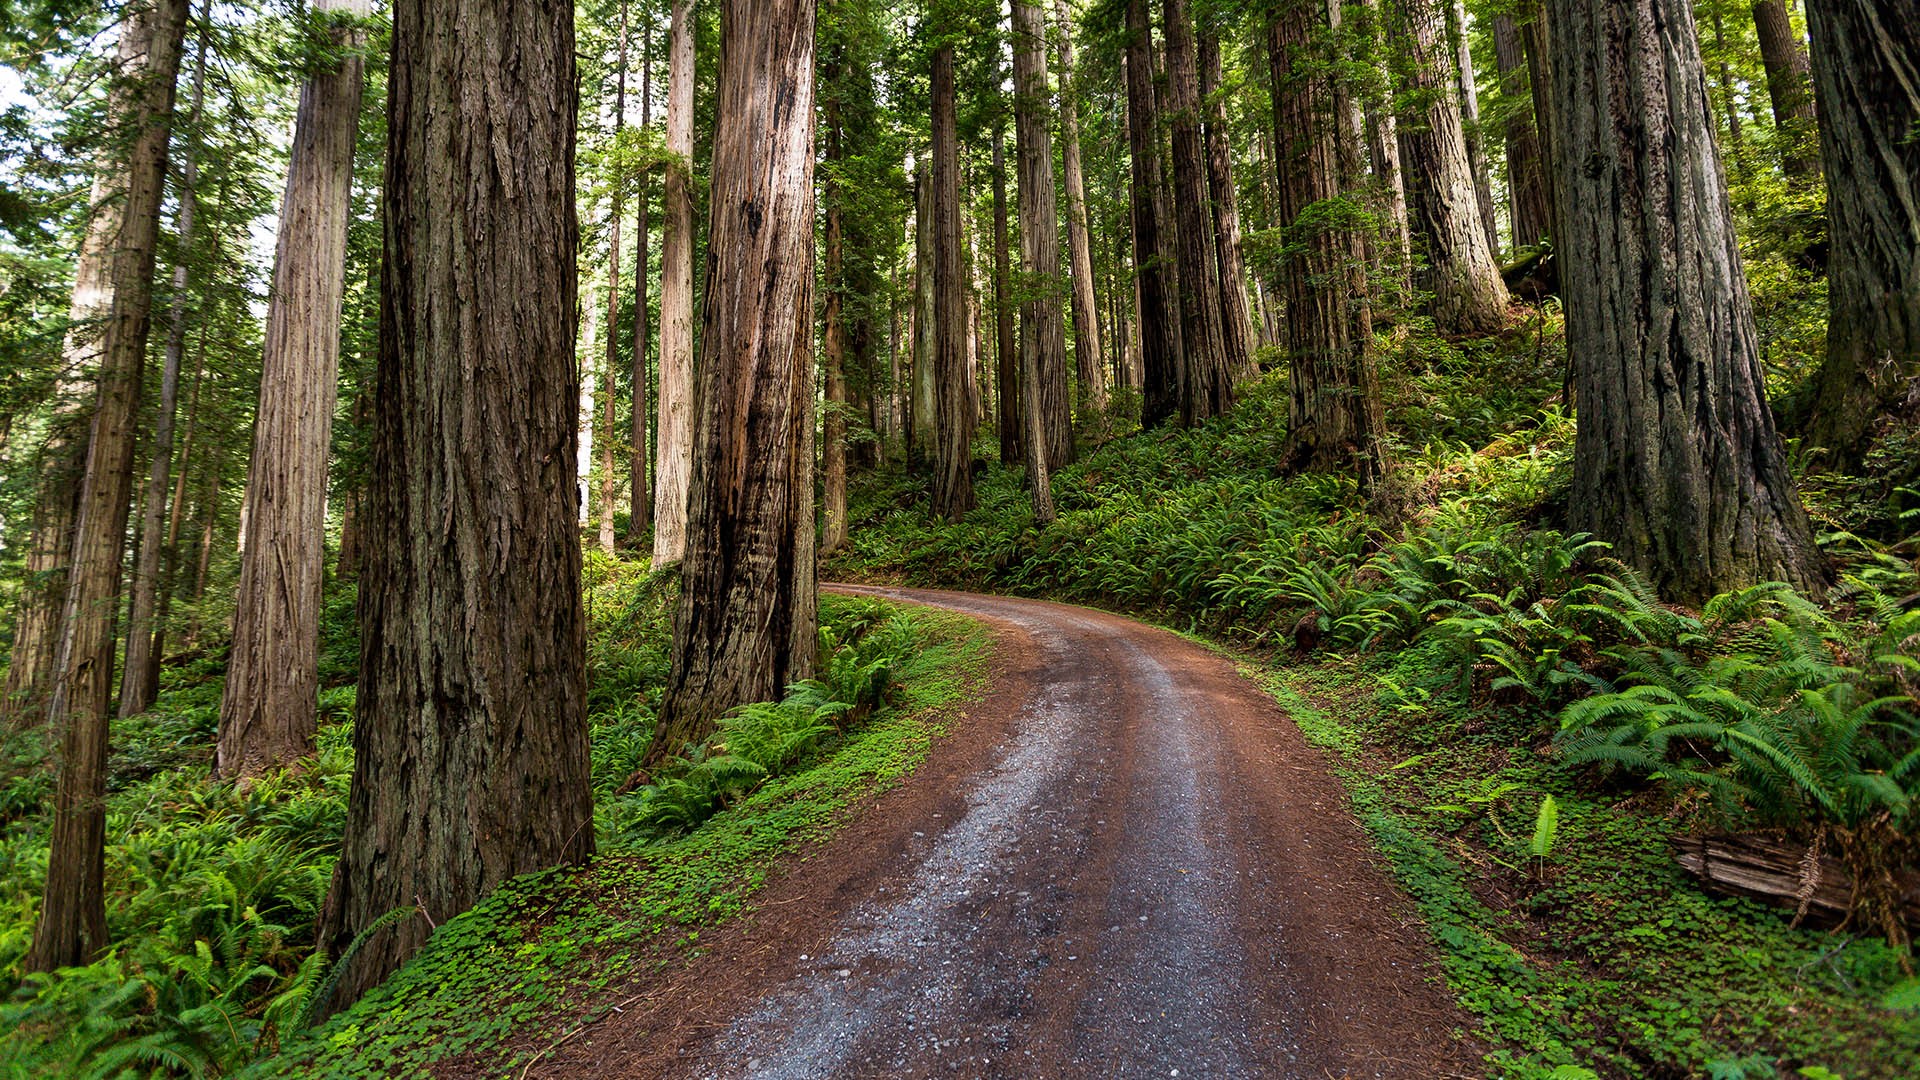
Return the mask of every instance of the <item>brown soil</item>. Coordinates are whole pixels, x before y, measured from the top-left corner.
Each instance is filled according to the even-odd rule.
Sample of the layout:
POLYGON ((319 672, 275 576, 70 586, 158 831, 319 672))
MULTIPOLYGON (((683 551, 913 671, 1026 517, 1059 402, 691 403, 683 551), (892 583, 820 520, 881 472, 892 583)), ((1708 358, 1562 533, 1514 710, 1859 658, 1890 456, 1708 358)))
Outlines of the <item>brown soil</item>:
POLYGON ((707 936, 710 951, 679 968, 644 978, 620 997, 617 1011, 540 1056, 527 1075, 550 1077, 1428 1077, 1481 1075, 1478 1049, 1459 1035, 1472 1027, 1441 984, 1424 929, 1348 811, 1344 789, 1275 703, 1224 659, 1165 631, 1103 612, 1042 602, 920 590, 835 587, 961 611, 991 624, 997 637, 988 692, 963 708, 915 775, 871 801, 839 835, 792 860, 757 896, 757 909, 707 936))

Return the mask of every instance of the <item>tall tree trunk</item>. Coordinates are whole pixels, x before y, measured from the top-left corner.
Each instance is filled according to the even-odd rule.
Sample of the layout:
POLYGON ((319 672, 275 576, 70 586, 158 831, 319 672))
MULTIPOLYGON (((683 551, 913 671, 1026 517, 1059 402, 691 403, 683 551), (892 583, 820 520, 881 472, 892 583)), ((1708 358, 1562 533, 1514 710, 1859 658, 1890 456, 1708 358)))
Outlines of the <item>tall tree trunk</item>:
POLYGON ((1036 0, 1011 0, 1016 162, 1022 260, 1025 278, 1021 314, 1021 348, 1035 350, 1033 365, 1039 381, 1022 387, 1036 395, 1048 466, 1056 470, 1074 461, 1071 407, 1066 368, 1065 328, 1058 296, 1061 279, 1057 205, 1052 166, 1052 143, 1048 120, 1052 107, 1047 84, 1044 17, 1036 0))
MULTIPOLYGON (((1809 59, 1793 29, 1785 0, 1758 0, 1751 6, 1778 137, 1782 168, 1790 178, 1820 175, 1814 96, 1810 76, 1809 59)), ((1910 9, 1902 16, 1891 16, 1887 21, 1911 25, 1920 14, 1910 9)))
POLYGON ((1155 428, 1173 417, 1180 407, 1179 371, 1183 365, 1176 325, 1170 252, 1161 231, 1160 192, 1162 181, 1151 30, 1147 0, 1127 0, 1127 42, 1125 60, 1128 107, 1127 122, 1131 168, 1132 255, 1137 281, 1136 311, 1139 325, 1143 428, 1155 428))
POLYGON ((1542 188, 1547 209, 1547 234, 1557 247, 1562 228, 1560 213, 1562 198, 1559 188, 1559 152, 1554 141, 1554 115, 1559 109, 1553 98, 1554 84, 1548 26, 1549 17, 1543 0, 1531 0, 1530 16, 1521 25, 1535 131, 1538 138, 1541 164, 1542 188))
POLYGON ((1613 544, 1614 553, 1642 571, 1671 600, 1697 604, 1721 591, 1775 578, 1817 594, 1825 574, 1765 399, 1757 336, 1719 161, 1690 6, 1678 0, 1555 0, 1551 20, 1555 139, 1563 193, 1562 281, 1580 412, 1571 503, 1573 524, 1613 544))
POLYGON ((1232 378, 1221 344, 1218 264, 1213 251, 1204 143, 1201 130, 1196 46, 1185 0, 1163 0, 1164 45, 1167 74, 1167 109, 1171 141, 1175 243, 1185 375, 1181 382, 1181 422, 1190 426, 1227 411, 1232 401, 1232 378))
POLYGON ((1490 251, 1497 255, 1500 250, 1496 212, 1480 127, 1480 113, 1477 87, 1468 39, 1466 10, 1464 0, 1451 0, 1448 29, 1451 43, 1456 55, 1454 70, 1462 116, 1462 126, 1482 221, 1490 251))
POLYGON ((68 325, 62 346, 62 377, 56 382, 54 410, 50 416, 25 565, 25 583, 15 621, 13 642, 0 709, 17 726, 25 727, 43 719, 61 630, 72 554, 73 534, 88 446, 89 427, 97 386, 91 379, 99 363, 103 333, 113 303, 112 261, 122 222, 120 162, 101 160, 90 191, 90 219, 76 262, 68 325))
MULTIPOLYGON (((169 485, 180 373, 186 336, 185 294, 188 281, 187 257, 183 254, 173 271, 169 316, 169 330, 164 355, 160 392, 133 577, 130 583, 129 615, 118 712, 122 718, 140 713, 151 706, 158 693, 159 671, 155 625, 165 532, 166 498, 169 485)), ((176 232, 177 244, 183 253, 190 251, 194 228, 199 123, 204 99, 207 34, 204 12, 197 47, 188 129, 190 141, 183 157, 176 232)))
MULTIPOLYGON (((636 201, 634 331, 631 368, 630 465, 630 509, 627 536, 629 545, 636 548, 651 536, 653 525, 652 458, 649 433, 650 381, 648 354, 651 326, 648 299, 648 278, 650 270, 650 212, 651 170, 643 167, 638 178, 638 196, 636 201)), ((643 35, 641 129, 651 128, 651 97, 653 14, 648 10, 643 35)), ((622 21, 625 26, 626 6, 623 0, 622 21)))
POLYGON ((1399 133, 1414 229, 1423 244, 1428 267, 1422 284, 1432 293, 1432 312, 1437 328, 1448 334, 1491 333, 1506 324, 1508 295, 1484 227, 1454 89, 1454 58, 1447 46, 1441 0, 1403 0, 1400 26, 1409 63, 1404 96, 1413 102, 1400 117, 1399 133))
POLYGON ((1366 50, 1366 62, 1372 75, 1365 93, 1361 94, 1364 133, 1372 170, 1373 198, 1381 217, 1379 245, 1375 250, 1382 272, 1380 277, 1391 286, 1386 295, 1375 299, 1390 307, 1405 307, 1412 288, 1412 233, 1400 147, 1399 125, 1393 102, 1391 30, 1384 18, 1380 0, 1361 0, 1362 24, 1360 29, 1366 50))
POLYGON ((691 186, 694 98, 694 0, 672 0, 666 133, 667 161, 663 191, 663 223, 654 515, 655 521, 652 567, 657 569, 682 559, 686 551, 693 448, 695 397, 692 314, 693 292, 693 208, 691 186))
POLYGON ((397 0, 393 13, 383 275, 372 460, 368 489, 369 555, 360 587, 361 667, 345 837, 320 922, 320 942, 343 969, 329 1009, 349 1004, 415 952, 435 926, 466 910, 508 877, 588 857, 594 846, 585 705, 584 611, 574 446, 577 433, 575 130, 577 88, 572 5, 527 5, 508 0, 397 0), (350 958, 341 955, 357 935, 396 907, 419 913, 371 936, 350 958))
POLYGON ((125 19, 119 51, 121 81, 109 97, 109 117, 128 139, 121 227, 113 246, 109 279, 113 294, 101 345, 97 396, 77 512, 70 573, 47 713, 50 726, 61 735, 60 772, 50 835, 50 856, 39 917, 23 967, 40 972, 87 963, 106 945, 103 888, 106 766, 122 561, 130 507, 139 404, 149 331, 153 272, 177 76, 187 14, 186 0, 154 0, 125 19))
MULTIPOLYGON (((839 176, 845 156, 838 92, 824 103, 826 162, 822 184, 826 208, 822 362, 825 386, 825 403, 822 424, 822 532, 819 556, 828 556, 847 540, 846 364, 847 340, 844 292, 847 287, 844 254, 844 189, 839 176)), ((836 87, 840 57, 837 48, 822 65, 820 83, 836 87)))
POLYGON ((720 74, 713 148, 712 211, 703 334, 708 360, 703 365, 689 544, 675 626, 672 671, 649 759, 656 760, 706 736, 719 716, 743 703, 770 699, 814 670, 817 623, 813 499, 814 90, 814 5, 812 0, 727 0, 722 4, 720 74))
MULTIPOLYGON (((340 30, 337 44, 348 51, 337 69, 312 76, 302 92, 278 236, 259 403, 247 488, 249 543, 242 559, 232 653, 222 703, 215 771, 225 776, 255 776, 308 754, 317 724, 318 624, 324 573, 326 482, 335 405, 351 179, 364 69, 357 32, 340 30)), ((369 0, 316 0, 316 8, 364 17, 371 9, 369 0)))
POLYGON ((974 507, 970 447, 974 413, 969 390, 966 349, 965 257, 962 249, 954 49, 950 43, 933 53, 931 88, 932 128, 931 197, 933 216, 934 372, 936 386, 932 505, 935 514, 956 521, 974 507))
POLYGON ((1054 0, 1060 103, 1063 175, 1067 198, 1068 246, 1072 280, 1072 313, 1075 341, 1075 361, 1083 410, 1097 420, 1105 420, 1108 398, 1090 245, 1090 224, 1086 199, 1078 114, 1079 92, 1072 40, 1072 22, 1066 0, 1054 0))
POLYGON ((1206 111, 1207 180, 1211 199, 1214 245, 1219 281, 1219 303, 1223 357, 1231 381, 1243 380, 1257 374, 1253 356, 1251 307, 1247 289, 1247 276, 1241 246, 1237 190, 1234 179, 1228 122, 1222 90, 1223 80, 1221 54, 1217 35, 1209 31, 1199 37, 1200 92, 1206 111))
POLYGON ((1293 467, 1322 472, 1351 472, 1371 486, 1385 470, 1384 420, 1372 341, 1366 237, 1339 215, 1319 214, 1331 201, 1351 196, 1362 178, 1343 161, 1342 143, 1357 148, 1361 133, 1353 127, 1352 110, 1339 102, 1333 83, 1343 57, 1328 52, 1332 40, 1329 6, 1321 0, 1285 0, 1267 24, 1279 178, 1276 210, 1286 232, 1288 254, 1283 267, 1290 391, 1288 460, 1293 467))
POLYGON ((1504 128, 1510 219, 1513 243, 1517 249, 1537 245, 1550 234, 1549 211, 1540 144, 1536 131, 1522 38, 1510 14, 1502 12, 1493 17, 1492 28, 1501 97, 1509 110, 1504 128))
POLYGON ((1879 0, 1809 0, 1808 16, 1822 117, 1820 140, 1826 168, 1830 238, 1829 289, 1832 313, 1827 336, 1827 356, 1816 378, 1809 437, 1844 463, 1856 460, 1883 414, 1896 411, 1912 416, 1920 412, 1920 138, 1920 20, 1891 18, 1879 0))
MULTIPOLYGON (((612 180, 608 246, 609 250, 604 362, 601 379, 601 419, 599 437, 598 545, 603 554, 613 557, 616 547, 616 442, 631 442, 631 413, 626 440, 618 436, 617 372, 623 367, 617 330, 620 307, 621 231, 625 208, 626 178, 615 164, 612 180)), ((621 3, 616 68, 616 106, 612 137, 616 147, 625 127, 626 84, 628 63, 627 42, 627 5, 621 3)), ((645 278, 645 265, 637 269, 636 278, 645 278)), ((640 334, 640 324, 636 322, 635 333, 640 334)))
POLYGON ((908 400, 908 460, 914 467, 923 467, 932 461, 936 452, 936 393, 935 362, 937 334, 935 311, 935 258, 934 189, 928 161, 916 165, 914 233, 915 252, 913 333, 911 375, 908 400))
POLYGON ((998 388, 998 436, 1002 463, 1008 465, 1022 459, 1022 435, 1025 426, 1020 394, 1021 362, 1017 357, 1013 307, 1010 296, 1011 264, 1003 130, 996 127, 992 137, 992 182, 994 206, 993 302, 996 327, 996 361, 998 388))
MULTIPOLYGON (((206 321, 202 320, 197 334, 195 369, 180 453, 174 468, 175 475, 166 530, 164 581, 158 593, 151 650, 155 658, 163 658, 169 629, 172 601, 179 587, 182 557, 180 539, 185 512, 189 471, 195 460, 195 443, 199 430, 200 397, 205 376, 208 332, 206 321)), ((346 538, 343 534, 342 548, 344 558, 346 538)), ((349 517, 342 526, 352 524, 349 517)))

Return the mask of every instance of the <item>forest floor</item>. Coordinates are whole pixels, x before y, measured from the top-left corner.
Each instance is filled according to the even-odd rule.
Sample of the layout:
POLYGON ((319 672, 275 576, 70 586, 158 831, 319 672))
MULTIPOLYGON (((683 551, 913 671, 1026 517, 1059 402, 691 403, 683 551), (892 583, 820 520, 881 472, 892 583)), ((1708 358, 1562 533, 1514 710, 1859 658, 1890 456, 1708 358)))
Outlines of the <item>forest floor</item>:
POLYGON ((533 1064, 531 1076, 843 1077, 1474 1076, 1483 1072, 1470 1021, 1446 990, 1424 926, 1351 815, 1341 782, 1269 695, 1222 657, 1167 631, 1104 612, 1039 601, 907 589, 840 587, 845 591, 949 609, 989 623, 997 635, 988 687, 911 777, 878 799, 830 845, 766 887, 751 913, 705 941, 705 954, 533 1064))

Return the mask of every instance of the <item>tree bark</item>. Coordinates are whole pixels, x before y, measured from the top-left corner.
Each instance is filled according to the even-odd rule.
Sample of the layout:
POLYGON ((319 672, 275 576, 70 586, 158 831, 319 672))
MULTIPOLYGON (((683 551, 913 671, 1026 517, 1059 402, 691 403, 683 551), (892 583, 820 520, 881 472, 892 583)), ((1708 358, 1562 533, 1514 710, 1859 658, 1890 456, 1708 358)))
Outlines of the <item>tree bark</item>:
POLYGON ((1440 0, 1402 0, 1400 26, 1409 63, 1404 97, 1412 102, 1400 117, 1399 133, 1414 230, 1424 246, 1427 266, 1421 282, 1432 294, 1432 314, 1437 328, 1447 334, 1485 334, 1505 326, 1508 295, 1486 235, 1453 83, 1455 63, 1447 46, 1440 0))
POLYGON ((932 506, 934 514, 956 521, 974 507, 970 449, 974 414, 967 371, 965 273, 961 234, 954 47, 950 44, 936 50, 932 58, 931 99, 932 114, 931 185, 933 247, 935 430, 933 465, 932 506))
POLYGON ((1341 144, 1357 146, 1361 133, 1354 129, 1351 110, 1339 104, 1331 73, 1344 58, 1326 53, 1333 38, 1328 6, 1320 0, 1285 0, 1269 19, 1267 29, 1279 175, 1276 210, 1285 230, 1289 254, 1283 264, 1290 398, 1287 460, 1292 467, 1319 472, 1352 472, 1368 487, 1384 475, 1384 418, 1373 351, 1366 236, 1350 224, 1353 215, 1338 212, 1338 200, 1358 200, 1360 177, 1342 162, 1341 144))
POLYGON ((186 0, 155 0, 127 17, 118 51, 121 77, 107 105, 116 128, 128 136, 121 227, 113 244, 109 276, 112 298, 101 341, 97 396, 75 523, 71 566, 47 712, 49 724, 61 736, 60 771, 50 834, 50 856, 39 917, 23 968, 40 972, 87 963, 106 945, 103 882, 107 753, 122 560, 131 501, 136 429, 150 323, 152 282, 177 76, 187 14, 186 0))
POLYGON ((393 9, 381 313, 368 507, 369 551, 361 586, 361 666, 346 833, 320 923, 320 944, 343 965, 329 1009, 350 1004, 418 949, 434 926, 466 910, 508 877, 588 857, 594 848, 585 702, 584 611, 574 448, 577 432, 575 133, 577 88, 572 7, 493 0, 398 0, 393 9), (374 935, 351 957, 340 956, 355 936, 389 911, 409 906, 419 913, 374 935))
MULTIPOLYGON (((143 712, 156 700, 159 680, 158 640, 155 629, 165 532, 166 500, 170 476, 180 374, 186 337, 185 297, 188 280, 188 260, 183 254, 173 270, 168 337, 164 353, 160 393, 133 574, 130 584, 129 614, 118 711, 123 718, 143 712)), ((183 158, 175 240, 182 252, 190 252, 194 229, 198 145, 197 132, 204 99, 207 34, 204 24, 199 34, 188 127, 194 134, 183 158)))
POLYGON ((712 218, 702 340, 705 344, 688 550, 675 626, 672 671, 649 760, 656 761, 706 737, 718 716, 744 703, 771 699, 814 670, 817 625, 813 499, 813 353, 811 345, 814 230, 813 0, 725 0, 722 6, 720 74, 713 156, 712 218))
MULTIPOLYGON (((649 430, 650 386, 649 344, 652 334, 648 300, 650 264, 650 218, 651 168, 642 168, 638 178, 638 196, 636 200, 634 334, 631 367, 630 466, 630 509, 627 536, 629 545, 636 548, 653 534, 653 474, 649 430)), ((651 97, 653 14, 648 10, 643 34, 641 126, 643 130, 651 127, 651 97)), ((622 19, 625 26, 626 8, 623 0, 622 19)))
POLYGON ((1511 15, 1503 12, 1493 16, 1492 29, 1501 96, 1509 110, 1504 130, 1509 206, 1509 223, 1515 248, 1536 246, 1550 235, 1550 216, 1539 140, 1536 132, 1523 42, 1511 15))
POLYGON ((1391 49, 1388 44, 1389 27, 1384 22, 1380 0, 1361 0, 1364 23, 1361 28, 1369 67, 1380 77, 1362 96, 1364 132, 1373 174, 1374 198, 1382 218, 1377 259, 1382 271, 1381 278, 1392 286, 1386 296, 1377 298, 1390 307, 1405 306, 1412 287, 1412 236, 1405 177, 1402 165, 1398 122, 1393 103, 1391 49))
POLYGON ((693 444, 695 394, 692 319, 693 283, 693 210, 691 186, 694 98, 694 32, 693 0, 672 0, 666 133, 667 162, 663 190, 663 222, 657 435, 652 566, 655 570, 682 559, 686 551, 693 444))
POLYGON ((1154 68, 1148 0, 1127 0, 1127 42, 1125 59, 1128 108, 1127 122, 1131 168, 1132 255, 1137 279, 1137 311, 1142 394, 1142 427, 1150 429, 1162 425, 1176 414, 1180 405, 1180 372, 1183 366, 1175 317, 1170 253, 1161 232, 1160 189, 1163 184, 1153 72, 1154 68))
POLYGON ((1825 359, 1816 377, 1809 438, 1845 464, 1856 461, 1886 413, 1920 414, 1920 138, 1920 20, 1892 16, 1884 0, 1809 0, 1808 16, 1822 117, 1820 140, 1825 164, 1831 256, 1828 264, 1831 311, 1825 359))
POLYGON ((836 92, 823 103, 826 148, 822 184, 826 209, 822 363, 825 386, 825 403, 822 424, 822 529, 819 556, 826 557, 847 540, 846 363, 847 341, 844 293, 847 287, 844 254, 844 192, 839 173, 844 163, 845 151, 837 87, 840 59, 837 48, 823 61, 820 82, 836 92))
POLYGON ((998 432, 1001 462, 1008 465, 1022 459, 1022 437, 1025 424, 1020 392, 1021 364, 1016 352, 1013 306, 1009 295, 1011 274, 1007 191, 1004 152, 1005 132, 997 127, 993 134, 992 175, 994 210, 993 300, 996 330, 996 360, 998 391, 998 432))
POLYGON ((1559 170, 1560 153, 1554 141, 1555 115, 1558 109, 1553 97, 1554 84, 1548 26, 1549 17, 1543 0, 1533 0, 1531 15, 1521 26, 1533 112, 1534 129, 1539 140, 1543 192, 1547 208, 1547 234, 1557 247, 1562 230, 1559 170))
MULTIPOLYGON (((317 723, 318 626, 325 559, 325 508, 331 430, 335 409, 352 170, 364 69, 358 31, 336 30, 336 43, 349 51, 337 69, 312 76, 302 91, 278 236, 259 402, 247 487, 248 544, 242 559, 231 657, 222 703, 215 771, 225 777, 249 777, 290 764, 310 752, 317 723)), ((315 0, 316 9, 363 17, 372 9, 369 0, 315 0)))
MULTIPOLYGON (((1788 177, 1818 176, 1820 172, 1814 94, 1810 79, 1809 58, 1791 24, 1785 0, 1759 0, 1751 5, 1778 138, 1782 169, 1788 177)), ((1909 8, 1904 15, 1890 20, 1911 24, 1918 16, 1909 8)))
POLYGON ((1090 224, 1087 206, 1078 114, 1080 94, 1072 41, 1072 22, 1066 0, 1054 0, 1060 103, 1063 177, 1067 198, 1068 247, 1072 281, 1072 310, 1076 368, 1083 411, 1103 421, 1109 404, 1090 244, 1090 224))
POLYGON ((1226 411, 1232 404, 1232 376, 1222 346, 1220 283, 1209 211, 1206 159, 1201 123, 1196 44, 1185 0, 1163 0, 1165 60, 1167 69, 1167 110, 1171 141, 1175 244, 1185 375, 1181 382, 1181 421, 1189 427, 1226 411))
POLYGON ((1211 200, 1214 246, 1219 282, 1219 305, 1223 356, 1230 384, 1257 375, 1253 354, 1251 308, 1247 288, 1247 276, 1241 246, 1237 188, 1234 179, 1228 122, 1222 89, 1223 83, 1222 63, 1218 36, 1210 32, 1199 36, 1200 92, 1206 111, 1207 178, 1211 200))
POLYGON ((915 254, 912 358, 908 405, 908 460, 915 467, 928 465, 936 452, 936 396, 935 362, 937 334, 935 312, 935 232, 932 177, 928 163, 924 161, 916 165, 914 233, 915 254))
POLYGON ((1695 605, 1722 591, 1774 578, 1818 594, 1825 574, 1765 399, 1756 330, 1713 135, 1710 107, 1690 8, 1679 0, 1554 0, 1551 17, 1557 163, 1564 195, 1561 274, 1580 413, 1570 505, 1573 525, 1611 543, 1615 554, 1640 570, 1671 600, 1695 605))
POLYGON ((1020 348, 1035 350, 1033 365, 1039 381, 1022 387, 1036 394, 1049 468, 1057 469, 1074 461, 1071 407, 1066 368, 1065 328, 1060 304, 1061 271, 1057 205, 1052 166, 1052 139, 1047 118, 1052 108, 1045 63, 1045 27, 1040 5, 1034 0, 1011 0, 1016 166, 1023 275, 1020 348))

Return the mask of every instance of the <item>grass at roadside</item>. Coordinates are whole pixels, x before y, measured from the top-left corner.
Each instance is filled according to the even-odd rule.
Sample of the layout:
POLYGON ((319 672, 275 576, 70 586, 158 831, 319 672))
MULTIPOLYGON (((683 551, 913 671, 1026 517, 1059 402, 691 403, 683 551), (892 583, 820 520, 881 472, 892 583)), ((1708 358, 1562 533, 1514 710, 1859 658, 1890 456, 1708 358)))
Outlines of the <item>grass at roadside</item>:
MULTIPOLYGON (((854 805, 910 774, 944 730, 946 712, 983 678, 987 638, 973 621, 953 614, 895 609, 888 618, 911 621, 916 643, 894 672, 894 701, 842 736, 836 736, 786 774, 775 776, 684 835, 598 858, 586 870, 548 872, 511 881, 478 907, 441 927, 416 959, 352 1008, 256 1070, 257 1074, 326 1077, 385 1077, 417 1074, 430 1064, 466 1054, 492 1074, 510 1070, 532 1051, 504 1049, 508 1039, 538 1030, 556 1035, 604 1014, 614 990, 646 972, 670 969, 699 952, 701 934, 750 908, 752 896, 783 856, 829 838, 854 805)), ((824 605, 870 604, 833 598, 824 605)))

